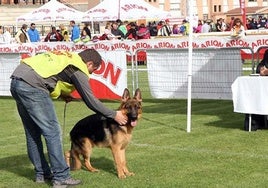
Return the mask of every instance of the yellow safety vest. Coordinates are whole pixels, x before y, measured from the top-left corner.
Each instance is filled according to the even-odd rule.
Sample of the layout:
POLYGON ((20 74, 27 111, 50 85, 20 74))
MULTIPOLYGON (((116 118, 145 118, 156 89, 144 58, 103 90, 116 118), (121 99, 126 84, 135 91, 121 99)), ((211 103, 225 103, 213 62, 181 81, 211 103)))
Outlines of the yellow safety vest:
MULTIPOLYGON (((64 52, 60 51, 54 51, 52 52, 48 52, 44 53, 28 58, 23 59, 21 62, 26 64, 30 66, 43 78, 47 78, 51 76, 56 75, 62 71, 63 71, 67 66, 72 65, 76 67, 83 72, 89 77, 89 73, 86 65, 79 55, 75 53, 64 52)), ((53 99, 57 98, 61 95, 69 95, 71 92, 75 90, 75 87, 71 84, 66 82, 60 81, 58 81, 54 89, 50 94, 53 99)))

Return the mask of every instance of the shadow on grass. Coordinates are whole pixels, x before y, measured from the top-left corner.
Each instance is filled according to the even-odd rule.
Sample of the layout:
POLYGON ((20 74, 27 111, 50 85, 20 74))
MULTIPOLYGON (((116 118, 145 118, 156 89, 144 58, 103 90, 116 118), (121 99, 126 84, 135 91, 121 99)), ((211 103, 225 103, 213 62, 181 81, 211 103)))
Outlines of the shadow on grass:
MULTIPOLYGON (((93 167, 101 171, 104 171, 108 173, 115 174, 113 175, 117 176, 117 172, 114 165, 114 161, 105 157, 101 157, 95 158, 97 157, 91 157, 91 163, 93 167)), ((83 170, 87 171, 87 170, 83 165, 83 170)))
MULTIPOLYGON (((19 155, 2 158, 0 160, 0 169, 7 172, 12 173, 16 175, 27 179, 31 181, 34 181, 35 174, 34 173, 34 168, 32 167, 27 155, 23 155, 19 155)), ((93 166, 101 171, 104 171, 113 174, 117 177, 117 173, 114 165, 114 161, 107 158, 103 157, 96 158, 92 157, 91 162, 93 166)), ((87 171, 83 166, 82 170, 87 171)))
POLYGON ((0 168, 1 170, 9 172, 15 174, 15 175, 23 177, 32 181, 34 180, 34 171, 26 154, 22 154, 24 155, 8 156, 10 157, 1 158, 0 161, 0 168))

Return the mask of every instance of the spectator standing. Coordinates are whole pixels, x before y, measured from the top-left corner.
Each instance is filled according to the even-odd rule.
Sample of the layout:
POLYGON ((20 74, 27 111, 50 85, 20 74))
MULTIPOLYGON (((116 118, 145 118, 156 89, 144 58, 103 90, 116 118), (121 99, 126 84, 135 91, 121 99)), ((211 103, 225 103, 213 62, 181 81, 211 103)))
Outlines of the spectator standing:
POLYGON ((6 44, 6 43, 3 31, 3 26, 0 26, 0 44, 6 44))
POLYGON ((198 20, 198 24, 194 31, 194 33, 201 33, 202 31, 202 25, 203 25, 201 20, 198 20))
POLYGON ((251 27, 248 29, 258 29, 258 23, 256 19, 254 18, 253 17, 250 21, 249 27, 251 27))
POLYGON ((30 27, 27 32, 30 40, 30 42, 40 42, 40 36, 38 31, 37 31, 35 23, 31 23, 30 27))
POLYGON ((86 43, 90 41, 91 40, 87 33, 85 29, 83 29, 81 35, 80 40, 84 43, 86 43))
POLYGON ((265 29, 267 20, 265 17, 261 16, 259 16, 258 25, 258 29, 265 29))
POLYGON ((222 23, 221 27, 221 31, 223 31, 223 32, 228 30, 227 25, 228 24, 226 24, 224 19, 223 18, 221 23, 222 23))
POLYGON ((11 42, 11 35, 8 31, 9 28, 5 29, 5 33, 4 31, 4 27, 2 26, 0 26, 0 44, 10 44, 11 42))
POLYGON ((27 31, 28 26, 25 24, 23 24, 21 28, 17 33, 15 36, 15 40, 20 44, 28 42, 30 42, 30 41, 27 31))
POLYGON ((124 23, 119 19, 117 20, 116 21, 118 25, 118 28, 121 32, 122 30, 122 32, 125 36, 128 30, 127 27, 128 22, 126 20, 124 23))
POLYGON ((80 30, 78 26, 76 25, 74 20, 71 20, 70 23, 70 27, 72 27, 71 36, 71 41, 73 41, 75 43, 80 41, 80 30))
POLYGON ((164 21, 162 21, 162 27, 161 27, 159 35, 162 36, 170 36, 171 32, 172 34, 171 29, 169 25, 169 20, 167 19, 164 21))
POLYGON ((151 22, 153 23, 149 22, 148 25, 148 27, 150 31, 150 36, 157 36, 157 25, 155 21, 151 22))
POLYGON ((165 25, 164 26, 167 31, 168 36, 170 36, 172 34, 172 30, 170 26, 170 20, 168 19, 165 20, 165 25))
POLYGON ((5 40, 6 44, 10 44, 11 42, 12 37, 10 31, 11 31, 11 27, 4 27, 4 35, 3 33, 5 40))
POLYGON ((188 21, 184 19, 182 22, 182 25, 180 29, 181 31, 179 32, 182 32, 183 35, 189 35, 190 27, 190 26, 188 21), (185 29, 183 31, 181 29, 185 29))
POLYGON ((118 24, 115 22, 113 22, 111 26, 111 33, 116 37, 119 39, 121 39, 125 38, 125 37, 124 33, 120 30, 118 28, 118 24))
POLYGON ((180 33, 179 30, 178 24, 174 24, 173 26, 172 33, 175 34, 179 34, 180 33))
POLYGON ((231 28, 233 28, 235 16, 234 18, 232 15, 231 20, 229 23, 229 30, 230 32, 231 28))
POLYGON ((89 39, 93 38, 91 36, 90 26, 89 23, 85 23, 81 33, 81 35, 85 35, 83 33, 84 30, 85 32, 85 33, 89 38, 89 39))
POLYGON ((70 41, 70 38, 68 30, 66 28, 63 24, 60 24, 59 27, 61 35, 64 37, 63 41, 68 42, 70 41))
POLYGON ((141 23, 137 32, 137 38, 140 39, 150 39, 150 32, 148 28, 146 27, 144 23, 142 23, 142 25, 141 23))
POLYGON ((251 26, 250 25, 251 21, 248 17, 246 20, 246 25, 245 23, 246 29, 250 29, 251 26))
POLYGON ((234 23, 234 25, 232 29, 231 30, 231 36, 237 38, 244 37, 245 35, 245 29, 243 25, 241 20, 239 19, 241 18, 235 18, 234 23))
POLYGON ((99 38, 99 40, 110 40, 114 38, 115 37, 111 32, 111 23, 109 22, 107 22, 105 26, 105 28, 104 32, 99 38))
POLYGON ((135 23, 134 22, 130 22, 129 25, 130 26, 127 33, 126 32, 125 38, 128 39, 134 40, 138 39, 137 34, 137 28, 135 23))
POLYGON ((206 20, 204 24, 202 26, 201 33, 206 33, 211 32, 210 20, 206 20))
POLYGON ((220 18, 221 19, 217 19, 217 21, 215 25, 216 29, 216 32, 221 32, 222 30, 222 19, 220 18))
POLYGON ((51 32, 48 33, 44 40, 46 42, 54 42, 63 41, 63 37, 64 38, 56 29, 57 28, 53 26, 51 29, 51 32))

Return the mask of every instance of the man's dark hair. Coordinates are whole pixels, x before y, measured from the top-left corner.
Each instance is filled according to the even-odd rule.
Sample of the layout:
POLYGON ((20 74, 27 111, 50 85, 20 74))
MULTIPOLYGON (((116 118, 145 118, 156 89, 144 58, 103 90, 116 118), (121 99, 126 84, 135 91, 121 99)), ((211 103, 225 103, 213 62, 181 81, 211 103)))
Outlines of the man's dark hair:
POLYGON ((77 54, 82 58, 82 59, 86 64, 89 61, 93 61, 94 66, 96 67, 100 66, 102 59, 100 54, 94 49, 87 49, 77 54))

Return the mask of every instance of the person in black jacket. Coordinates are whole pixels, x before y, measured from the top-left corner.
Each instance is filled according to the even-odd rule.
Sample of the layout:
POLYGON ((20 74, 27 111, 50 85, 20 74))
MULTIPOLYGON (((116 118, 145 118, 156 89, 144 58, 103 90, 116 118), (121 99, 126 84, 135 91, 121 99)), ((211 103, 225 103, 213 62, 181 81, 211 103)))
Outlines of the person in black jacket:
POLYGON ((259 64, 258 65, 256 69, 256 73, 258 73, 262 76, 267 76, 268 74, 268 49, 267 49, 264 54, 263 58, 259 64))
POLYGON ((137 27, 135 23, 133 22, 132 21, 129 25, 129 27, 128 31, 125 36, 126 39, 136 40, 137 38, 137 27))
POLYGON ((111 33, 119 39, 121 39, 125 38, 124 33, 120 30, 118 28, 118 24, 115 22, 113 22, 111 26, 111 33))

